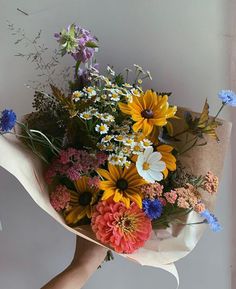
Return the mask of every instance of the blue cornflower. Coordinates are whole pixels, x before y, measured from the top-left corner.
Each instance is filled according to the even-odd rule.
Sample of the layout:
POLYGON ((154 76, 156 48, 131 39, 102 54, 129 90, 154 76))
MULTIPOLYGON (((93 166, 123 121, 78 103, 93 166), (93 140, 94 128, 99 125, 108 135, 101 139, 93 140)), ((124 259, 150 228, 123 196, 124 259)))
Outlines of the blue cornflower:
POLYGON ((235 92, 234 92, 231 90, 222 90, 218 93, 218 97, 222 100, 223 104, 227 104, 234 107, 235 105, 236 107, 236 96, 235 92))
POLYGON ((0 130, 4 131, 2 132, 7 132, 11 130, 14 126, 16 122, 16 115, 13 110, 4 109, 6 110, 2 111, 0 119, 0 130))
POLYGON ((151 220, 159 218, 161 216, 163 209, 162 203, 157 199, 152 200, 150 199, 144 199, 142 203, 143 203, 143 210, 145 213, 151 220))
POLYGON ((209 224, 210 227, 213 232, 217 232, 221 230, 222 228, 217 219, 214 215, 207 210, 206 210, 201 213, 200 212, 201 217, 205 218, 205 222, 209 224))

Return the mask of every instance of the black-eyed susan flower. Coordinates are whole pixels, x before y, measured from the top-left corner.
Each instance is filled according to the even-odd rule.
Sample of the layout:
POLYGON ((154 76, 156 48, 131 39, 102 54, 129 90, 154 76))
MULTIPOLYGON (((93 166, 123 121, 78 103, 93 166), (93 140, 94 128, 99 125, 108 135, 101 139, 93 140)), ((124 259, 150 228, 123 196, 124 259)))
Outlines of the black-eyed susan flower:
POLYGON ((128 209, 131 201, 135 202, 142 209, 142 201, 140 187, 141 186, 146 183, 144 179, 141 178, 138 173, 134 164, 132 164, 127 168, 123 169, 119 166, 108 164, 108 171, 103 169, 98 169, 97 171, 100 176, 104 178, 104 180, 100 182, 99 188, 104 191, 102 198, 102 200, 106 200, 112 197, 115 202, 123 202, 128 209))
POLYGON ((133 101, 127 104, 119 103, 119 107, 122 112, 126 114, 130 115, 135 123, 133 127, 134 132, 142 131, 144 136, 148 136, 152 131, 155 126, 161 127, 166 125, 168 119, 174 117, 177 110, 177 106, 170 107, 168 101, 168 95, 161 96, 150 90, 148 90, 139 97, 134 96, 133 101))
POLYGON ((85 217, 91 218, 91 214, 92 206, 96 203, 98 196, 99 188, 95 186, 90 186, 89 183, 89 177, 84 176, 75 181, 74 183, 76 188, 76 192, 74 191, 70 191, 71 193, 71 198, 70 203, 71 209, 67 215, 66 218, 66 222, 69 224, 74 224, 76 223, 85 217))

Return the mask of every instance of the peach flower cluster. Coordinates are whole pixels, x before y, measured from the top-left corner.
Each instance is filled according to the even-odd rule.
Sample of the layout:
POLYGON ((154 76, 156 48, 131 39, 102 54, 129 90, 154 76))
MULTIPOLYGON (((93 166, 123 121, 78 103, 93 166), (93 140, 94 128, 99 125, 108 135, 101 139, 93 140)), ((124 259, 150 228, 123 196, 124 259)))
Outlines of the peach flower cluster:
POLYGON ((210 193, 211 194, 212 194, 216 193, 218 188, 219 182, 219 181, 218 177, 214 175, 210 170, 206 175, 204 179, 203 185, 203 189, 210 193))

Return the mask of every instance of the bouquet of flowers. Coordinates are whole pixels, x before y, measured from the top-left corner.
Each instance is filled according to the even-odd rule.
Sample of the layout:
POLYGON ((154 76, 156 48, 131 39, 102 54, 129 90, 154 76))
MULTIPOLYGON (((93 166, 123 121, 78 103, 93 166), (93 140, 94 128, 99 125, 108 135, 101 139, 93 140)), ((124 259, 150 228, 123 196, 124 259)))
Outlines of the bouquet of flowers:
MULTIPOLYGON (((233 91, 223 90, 218 93, 223 104, 215 117, 209 117, 209 107, 207 99, 200 114, 170 104, 171 93, 151 90, 143 90, 142 85, 146 78, 151 78, 151 73, 134 64, 134 71, 125 68, 124 73, 117 73, 108 65, 105 75, 101 73, 95 59, 95 54, 98 50, 98 39, 85 29, 73 24, 55 35, 59 48, 59 53, 63 56, 69 54, 74 60, 72 77, 66 78, 57 86, 53 80, 50 73, 44 84, 35 88, 33 106, 35 110, 20 121, 12 110, 6 109, 2 111, 0 118, 0 153, 0 165, 16 176, 39 205, 68 229, 78 235, 107 247, 142 264, 160 267, 175 273, 171 264, 189 253, 197 243, 203 233, 206 223, 215 232, 220 230, 220 225, 212 212, 219 181, 218 178, 223 166, 224 156, 230 136, 231 124, 217 118, 224 105, 236 106, 236 96, 233 91)), ((44 63, 38 50, 27 57, 34 59, 41 70, 51 71, 55 66, 52 62, 44 63)), ((36 47, 39 36, 32 41, 36 47)))

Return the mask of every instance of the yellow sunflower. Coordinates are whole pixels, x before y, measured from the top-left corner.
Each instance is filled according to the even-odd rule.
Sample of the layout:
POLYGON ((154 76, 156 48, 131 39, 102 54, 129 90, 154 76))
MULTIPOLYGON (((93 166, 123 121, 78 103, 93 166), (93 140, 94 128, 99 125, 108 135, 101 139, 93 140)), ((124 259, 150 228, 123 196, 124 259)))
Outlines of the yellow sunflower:
POLYGON ((164 171, 162 172, 166 178, 168 175, 168 171, 175 171, 176 169, 176 159, 174 155, 172 153, 173 148, 172 146, 163 144, 156 147, 156 150, 161 153, 162 157, 161 160, 165 162, 166 163, 166 167, 164 171))
POLYGON ((144 136, 148 136, 152 131, 155 126, 161 127, 167 125, 167 119, 174 117, 177 110, 177 106, 169 107, 168 99, 168 95, 161 96, 150 90, 148 90, 139 97, 135 96, 133 97, 133 101, 127 104, 119 103, 119 107, 122 112, 131 116, 135 123, 133 126, 134 133, 141 130, 144 136))
POLYGON ((88 185, 88 181, 89 177, 84 176, 74 182, 76 188, 76 192, 72 191, 71 192, 71 199, 70 203, 71 209, 66 217, 66 222, 69 224, 74 224, 85 217, 91 218, 91 214, 92 206, 96 203, 99 190, 99 189, 95 187, 91 187, 88 185))
POLYGON ((102 198, 102 201, 112 197, 115 202, 123 202, 128 209, 131 201, 135 202, 142 209, 142 201, 140 189, 140 186, 146 183, 146 181, 140 177, 138 173, 134 164, 132 164, 127 168, 122 169, 120 166, 115 166, 108 163, 108 171, 103 169, 98 169, 97 171, 105 180, 100 182, 100 189, 104 191, 102 198))

